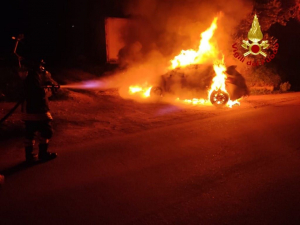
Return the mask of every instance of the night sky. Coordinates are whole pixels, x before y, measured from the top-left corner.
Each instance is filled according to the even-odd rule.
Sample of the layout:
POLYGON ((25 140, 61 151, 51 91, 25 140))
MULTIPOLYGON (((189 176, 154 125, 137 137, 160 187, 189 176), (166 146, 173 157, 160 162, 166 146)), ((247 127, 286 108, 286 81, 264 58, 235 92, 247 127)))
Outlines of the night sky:
POLYGON ((19 52, 28 57, 35 58, 44 58, 52 63, 56 64, 56 61, 75 61, 79 58, 85 58, 92 62, 105 62, 105 41, 104 18, 110 16, 122 16, 120 5, 113 1, 109 0, 96 1, 86 0, 68 1, 50 0, 15 0, 5 4, 1 20, 3 28, 1 34, 1 55, 4 55, 12 51, 14 42, 10 37, 24 32, 25 38, 20 45, 19 52))

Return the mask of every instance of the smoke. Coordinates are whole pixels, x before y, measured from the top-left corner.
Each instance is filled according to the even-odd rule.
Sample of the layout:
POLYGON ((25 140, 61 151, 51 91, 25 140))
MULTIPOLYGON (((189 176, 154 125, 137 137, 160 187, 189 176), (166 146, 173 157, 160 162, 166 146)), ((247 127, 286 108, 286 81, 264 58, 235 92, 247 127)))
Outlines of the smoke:
POLYGON ((160 75, 165 74, 171 64, 170 61, 184 49, 198 49, 200 38, 200 34, 209 27, 215 16, 219 16, 218 27, 214 35, 214 42, 221 53, 225 54, 225 64, 230 65, 237 62, 233 59, 232 48, 233 42, 231 35, 238 24, 252 11, 253 5, 253 0, 212 0, 208 1, 192 0, 128 0, 124 7, 124 14, 131 18, 131 22, 121 30, 121 37, 126 46, 119 52, 119 62, 120 66, 127 69, 115 75, 110 84, 117 86, 124 86, 142 83, 143 82, 154 82, 158 79, 160 75))
POLYGON ((154 51, 158 51, 163 58, 170 59, 177 55, 183 49, 198 49, 200 33, 207 29, 215 16, 219 15, 218 28, 216 32, 216 37, 220 50, 226 51, 233 44, 230 36, 234 29, 245 16, 252 11, 252 1, 230 0, 226 1, 220 0, 201 1, 197 0, 129 0, 123 12, 132 18, 134 22, 123 30, 122 37, 128 48, 138 42, 141 48, 139 53, 142 58, 138 58, 140 62, 149 60, 148 54, 154 51))

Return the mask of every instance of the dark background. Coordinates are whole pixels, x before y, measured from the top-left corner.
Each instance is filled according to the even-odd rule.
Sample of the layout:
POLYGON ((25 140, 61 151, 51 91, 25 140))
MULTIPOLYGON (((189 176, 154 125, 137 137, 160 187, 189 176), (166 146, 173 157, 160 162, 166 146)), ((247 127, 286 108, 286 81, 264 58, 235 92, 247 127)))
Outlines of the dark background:
MULTIPOLYGON (((14 43, 11 37, 23 33, 25 38, 20 45, 18 50, 19 54, 26 58, 37 59, 43 58, 50 66, 75 66, 80 63, 99 64, 104 64, 106 61, 105 31, 104 22, 105 17, 124 17, 122 8, 126 3, 126 1, 116 0, 102 0, 98 1, 86 0, 63 1, 53 0, 17 0, 2 4, 0 46, 0 57, 2 58, 12 54, 14 43)), ((300 53, 300 30, 299 22, 292 18, 285 26, 276 24, 271 27, 270 34, 277 38, 280 45, 279 51, 274 61, 274 63, 283 81, 289 81, 292 85, 292 90, 300 90, 299 51, 300 53)))
POLYGON ((43 58, 51 64, 58 65, 68 63, 74 63, 78 60, 85 60, 94 63, 104 63, 106 59, 105 46, 105 37, 104 18, 111 16, 123 17, 119 1, 105 0, 97 1, 87 0, 83 1, 79 0, 74 1, 44 0, 18 0, 4 4, 1 21, 3 28, 1 34, 1 56, 6 55, 12 52, 13 48, 15 42, 10 37, 23 33, 25 37, 18 49, 19 54, 31 58, 43 58))
POLYGON ((277 24, 273 25, 270 29, 269 33, 274 36, 278 39, 279 46, 279 50, 274 60, 274 63, 278 71, 281 76, 282 81, 289 81, 292 85, 292 90, 296 91, 300 91, 300 56, 299 58, 300 50, 300 23, 294 19, 292 19, 284 26, 277 24))

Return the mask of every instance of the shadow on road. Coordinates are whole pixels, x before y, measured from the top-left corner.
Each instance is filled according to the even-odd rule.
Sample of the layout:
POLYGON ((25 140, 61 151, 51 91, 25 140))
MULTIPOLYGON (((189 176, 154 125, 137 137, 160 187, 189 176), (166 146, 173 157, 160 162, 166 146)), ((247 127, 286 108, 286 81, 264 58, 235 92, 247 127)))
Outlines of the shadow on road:
POLYGON ((5 169, 1 171, 0 170, 0 174, 5 175, 3 176, 8 176, 18 173, 22 171, 24 171, 32 167, 42 163, 43 162, 39 161, 33 163, 29 163, 24 161, 25 162, 21 162, 11 167, 5 169))

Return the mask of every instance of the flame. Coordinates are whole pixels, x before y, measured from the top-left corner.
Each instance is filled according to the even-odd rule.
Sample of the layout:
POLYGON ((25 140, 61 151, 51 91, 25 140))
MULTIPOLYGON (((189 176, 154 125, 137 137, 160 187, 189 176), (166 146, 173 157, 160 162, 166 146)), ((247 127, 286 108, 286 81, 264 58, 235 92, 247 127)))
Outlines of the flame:
MULTIPOLYGON (((192 99, 184 99, 183 102, 186 103, 196 105, 200 105, 198 104, 205 105, 209 105, 211 104, 209 100, 201 98, 201 99, 194 98, 192 99)), ((176 100, 180 100, 179 98, 176 100)))
POLYGON ((220 90, 226 93, 227 93, 225 85, 225 82, 227 77, 225 73, 226 69, 226 67, 224 61, 224 55, 223 58, 221 62, 216 62, 214 65, 214 70, 216 74, 216 75, 213 79, 213 83, 212 83, 210 91, 208 96, 210 96, 213 91, 217 91, 220 90))
MULTIPOLYGON (((208 92, 207 99, 199 99, 195 98, 191 99, 186 99, 182 100, 178 98, 176 100, 187 104, 200 105, 211 105, 210 98, 213 91, 221 91, 229 95, 226 89, 225 82, 227 78, 225 71, 227 69, 224 62, 224 55, 221 61, 216 61, 218 53, 219 53, 216 47, 210 42, 217 27, 218 17, 215 17, 208 29, 201 33, 201 37, 199 45, 198 50, 188 49, 190 50, 182 50, 180 54, 176 56, 171 61, 171 70, 180 67, 184 67, 193 64, 200 64, 212 59, 215 61, 213 67, 216 75, 213 79, 212 84, 208 92)), ((144 98, 146 98, 150 96, 151 87, 148 84, 140 86, 138 85, 129 87, 129 91, 130 95, 134 95, 138 94, 144 98)), ((229 99, 226 106, 231 107, 236 104, 240 104, 238 100, 233 101, 229 99)))
MULTIPOLYGON (((209 100, 211 95, 213 91, 221 91, 229 95, 226 89, 225 80, 226 82, 227 77, 225 73, 226 69, 226 67, 224 61, 224 57, 223 55, 222 61, 216 61, 214 64, 214 70, 216 74, 216 75, 213 79, 213 81, 210 89, 208 92, 208 99, 206 100, 204 99, 195 99, 197 98, 191 99, 187 99, 183 100, 183 102, 195 105, 200 104, 202 105, 207 104, 211 104, 211 102, 209 100)), ((229 99, 226 105, 230 108, 235 105, 240 105, 240 104, 239 100, 235 100, 233 101, 229 99)))
POLYGON ((233 100, 229 100, 227 104, 228 107, 231 108, 232 108, 232 106, 236 105, 240 105, 240 104, 239 100, 241 99, 239 99, 232 101, 233 100))
POLYGON ((216 55, 217 52, 214 46, 210 43, 210 39, 211 39, 214 33, 214 32, 217 28, 217 23, 218 17, 215 17, 211 25, 207 30, 202 33, 201 34, 201 38, 198 50, 196 51, 192 49, 186 50, 182 50, 180 54, 176 56, 175 57, 171 62, 172 64, 171 68, 174 69, 178 67, 183 67, 192 64, 197 64, 201 63, 209 57, 217 56, 216 55))
MULTIPOLYGON (((129 89, 129 94, 132 95, 138 95, 144 98, 146 98, 150 97, 150 93, 152 86, 148 87, 144 87, 136 85, 134 86, 130 86, 129 89)), ((144 85, 147 86, 147 85, 148 84, 144 85)))
POLYGON ((143 89, 139 86, 130 86, 129 89, 130 93, 134 94, 138 92, 141 92, 143 89))
MULTIPOLYGON (((172 66, 172 70, 178 67, 182 67, 193 64, 199 64, 204 62, 210 58, 217 58, 218 51, 210 41, 214 33, 217 28, 217 23, 218 17, 215 17, 209 28, 201 34, 201 38, 198 50, 196 51, 191 49, 187 50, 182 50, 180 54, 176 56, 172 61, 171 59, 172 66)), ((214 66, 214 70, 216 74, 214 78, 210 89, 208 92, 208 99, 199 99, 195 98, 191 99, 184 99, 183 102, 195 105, 199 104, 204 105, 211 104, 209 99, 213 91, 221 91, 228 94, 226 87, 225 82, 227 78, 226 73, 225 75, 226 67, 224 61, 224 55, 221 62, 215 60, 214 66)), ((233 101, 229 99, 226 105, 231 108, 234 104, 239 104, 238 100, 233 101)), ((179 98, 176 100, 180 100, 179 98)))
MULTIPOLYGON (((226 89, 225 80, 226 82, 227 77, 225 73, 226 69, 226 67, 224 61, 224 56, 223 56, 222 60, 219 64, 218 62, 214 64, 214 70, 216 74, 217 75, 213 78, 213 82, 208 96, 210 98, 211 93, 214 91, 218 91, 220 90, 229 95, 226 89)), ((227 103, 226 103, 228 107, 232 108, 232 106, 237 104, 240 105, 239 101, 237 100, 233 101, 229 99, 227 103)))

